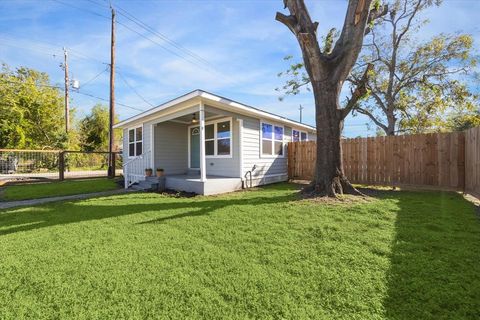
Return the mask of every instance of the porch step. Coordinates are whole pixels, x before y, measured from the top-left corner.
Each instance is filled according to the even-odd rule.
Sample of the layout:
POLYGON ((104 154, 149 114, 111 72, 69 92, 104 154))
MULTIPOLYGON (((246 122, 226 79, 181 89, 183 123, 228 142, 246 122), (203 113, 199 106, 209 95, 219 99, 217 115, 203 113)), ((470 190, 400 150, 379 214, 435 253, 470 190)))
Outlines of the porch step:
POLYGON ((135 190, 148 191, 157 190, 160 182, 160 178, 156 177, 145 177, 145 180, 143 180, 137 183, 132 185, 133 186, 129 187, 135 190))

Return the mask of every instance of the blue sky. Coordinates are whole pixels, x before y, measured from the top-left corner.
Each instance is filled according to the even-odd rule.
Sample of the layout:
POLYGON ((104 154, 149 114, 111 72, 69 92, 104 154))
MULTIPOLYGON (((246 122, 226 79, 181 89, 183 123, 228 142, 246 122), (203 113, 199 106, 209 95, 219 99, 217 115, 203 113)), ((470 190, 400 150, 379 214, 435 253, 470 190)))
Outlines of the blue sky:
MULTIPOLYGON (((125 1, 113 0, 112 4, 128 12, 174 42, 174 46, 145 31, 122 15, 117 18, 121 24, 117 28, 117 59, 118 73, 116 87, 117 102, 143 110, 190 91, 198 88, 298 120, 298 107, 301 103, 304 108, 304 122, 314 124, 314 108, 312 96, 308 93, 278 101, 279 95, 274 89, 283 83, 276 75, 288 66, 282 57, 289 55, 299 56, 298 45, 286 27, 274 20, 275 12, 283 10, 282 0, 264 1, 125 1), (187 52, 192 52, 206 61, 191 58, 187 52), (151 41, 128 29, 133 29, 155 42, 151 41)), ((108 72, 100 73, 106 69, 109 60, 110 27, 108 2, 101 0, 55 0, 26 1, 0 0, 0 60, 13 67, 26 66, 50 73, 53 82, 62 85, 64 72, 58 66, 63 59, 62 46, 70 49, 70 74, 82 84, 101 74, 79 91, 108 99, 108 72)), ((429 23, 418 37, 420 41, 442 32, 462 31, 473 34, 477 44, 480 40, 480 29, 477 25, 480 9, 480 0, 449 0, 440 7, 428 10, 429 23)), ((343 21, 347 0, 326 0, 322 1, 307 1, 313 18, 320 23, 320 34, 324 34, 332 27, 340 28, 343 21)), ((366 127, 367 118, 350 116, 346 122, 344 135, 352 137, 374 135, 376 130, 366 127)), ((99 100, 73 92, 72 99, 81 117, 99 100)), ((118 104, 117 112, 121 120, 140 112, 118 104)))

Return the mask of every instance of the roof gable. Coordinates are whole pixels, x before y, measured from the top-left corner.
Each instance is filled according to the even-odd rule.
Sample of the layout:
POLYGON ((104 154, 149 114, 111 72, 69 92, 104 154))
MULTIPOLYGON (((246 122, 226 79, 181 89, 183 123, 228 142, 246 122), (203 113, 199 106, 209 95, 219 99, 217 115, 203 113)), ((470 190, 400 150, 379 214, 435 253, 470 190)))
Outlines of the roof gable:
POLYGON ((306 128, 310 130, 315 130, 315 128, 309 125, 298 122, 279 115, 237 102, 233 100, 220 96, 198 89, 168 101, 156 107, 152 108, 120 122, 113 127, 118 128, 125 127, 133 122, 137 122, 156 113, 167 109, 172 108, 181 103, 198 98, 214 101, 230 109, 234 112, 245 113, 257 116, 255 117, 269 119, 281 122, 293 126, 306 128))

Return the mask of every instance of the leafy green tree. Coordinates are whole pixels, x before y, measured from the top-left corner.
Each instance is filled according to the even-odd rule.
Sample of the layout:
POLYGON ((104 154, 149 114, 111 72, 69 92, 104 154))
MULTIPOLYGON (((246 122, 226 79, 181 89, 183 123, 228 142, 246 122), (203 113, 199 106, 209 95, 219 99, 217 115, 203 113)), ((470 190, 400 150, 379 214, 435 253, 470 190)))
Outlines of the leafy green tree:
MULTIPOLYGON (((108 150, 109 134, 109 110, 107 106, 100 104, 96 104, 92 109, 89 115, 80 120, 79 127, 79 142, 81 150, 88 151, 104 151, 108 150)), ((121 139, 121 130, 115 130, 116 145, 118 146, 121 139)), ((117 117, 114 122, 117 122, 117 117)))
POLYGON ((67 141, 67 136, 64 131, 63 107, 64 99, 60 91, 51 84, 48 74, 24 67, 13 70, 3 63, 0 73, 0 148, 35 148, 46 149, 63 147, 67 141))

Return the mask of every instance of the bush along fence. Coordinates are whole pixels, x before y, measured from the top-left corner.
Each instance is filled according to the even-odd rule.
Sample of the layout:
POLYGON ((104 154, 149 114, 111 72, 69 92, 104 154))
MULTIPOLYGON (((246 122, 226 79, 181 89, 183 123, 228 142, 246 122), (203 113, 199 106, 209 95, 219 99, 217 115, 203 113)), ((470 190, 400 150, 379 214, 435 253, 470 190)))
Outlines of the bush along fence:
MULTIPOLYGON (((344 172, 352 183, 392 186, 409 186, 426 187, 431 189, 465 191, 478 197, 480 193, 480 127, 461 132, 409 135, 367 138, 343 139, 342 144, 344 172)), ((290 142, 288 148, 288 170, 290 179, 299 179, 308 180, 312 179, 314 173, 316 154, 316 142, 290 142)))
MULTIPOLYGON (((56 179, 62 180, 67 179, 97 177, 104 177, 108 176, 108 152, 94 152, 63 150, 32 150, 10 149, 0 149, 0 180, 7 181, 28 181, 56 179)), ((122 160, 120 153, 114 152, 115 160, 116 174, 121 174, 122 160)))

